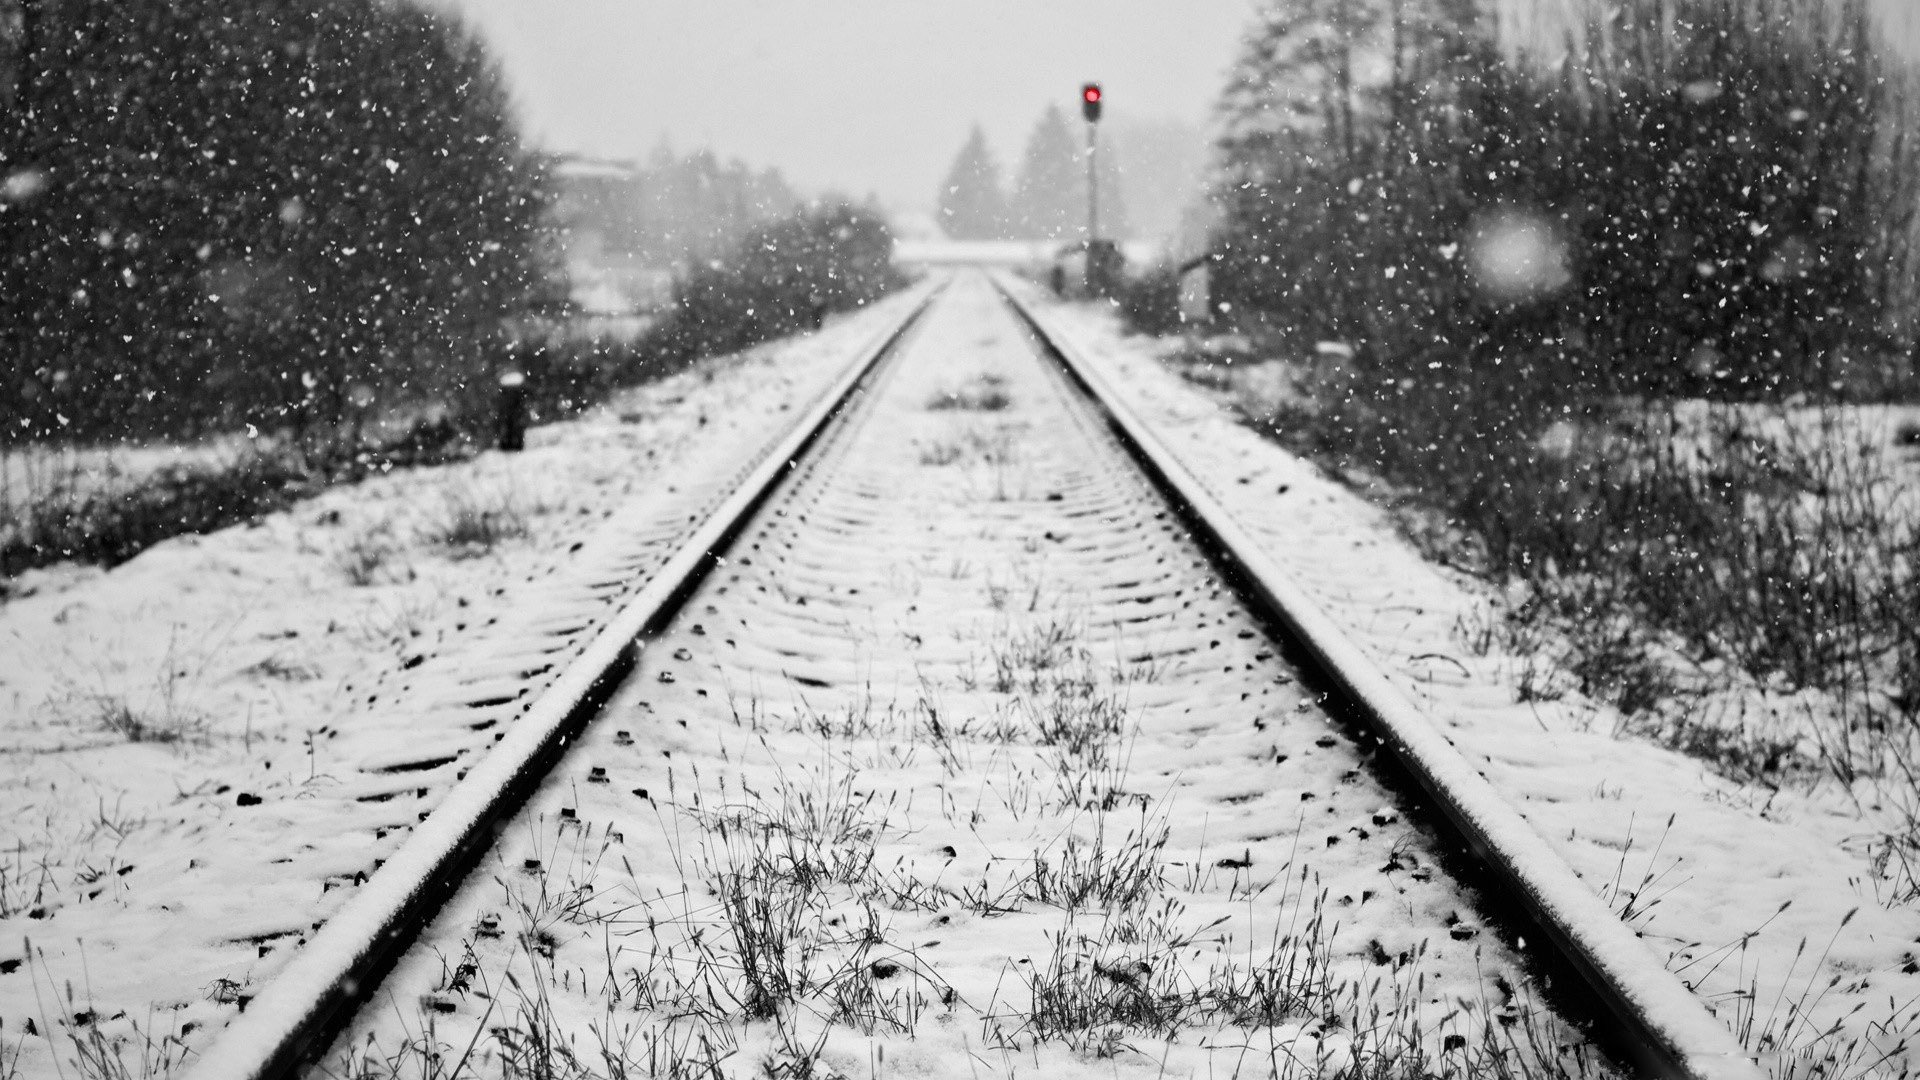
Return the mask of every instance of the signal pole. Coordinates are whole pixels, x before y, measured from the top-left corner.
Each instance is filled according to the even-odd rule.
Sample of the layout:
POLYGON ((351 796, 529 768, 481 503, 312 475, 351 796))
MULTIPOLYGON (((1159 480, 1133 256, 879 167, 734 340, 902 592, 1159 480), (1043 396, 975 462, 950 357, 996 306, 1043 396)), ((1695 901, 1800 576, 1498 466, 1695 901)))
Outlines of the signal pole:
POLYGON ((1102 112, 1103 94, 1099 83, 1084 83, 1081 92, 1082 112, 1087 125, 1087 168, 1088 214, 1087 236, 1084 247, 1085 284, 1090 295, 1104 297, 1113 296, 1122 278, 1121 256, 1116 244, 1101 239, 1099 229, 1099 184, 1097 158, 1098 150, 1097 127, 1102 112))
POLYGON ((1087 239, 1090 253, 1094 242, 1099 238, 1098 222, 1097 125, 1101 115, 1102 97, 1101 87, 1096 83, 1083 84, 1081 97, 1084 117, 1086 121, 1087 143, 1088 229, 1087 239))

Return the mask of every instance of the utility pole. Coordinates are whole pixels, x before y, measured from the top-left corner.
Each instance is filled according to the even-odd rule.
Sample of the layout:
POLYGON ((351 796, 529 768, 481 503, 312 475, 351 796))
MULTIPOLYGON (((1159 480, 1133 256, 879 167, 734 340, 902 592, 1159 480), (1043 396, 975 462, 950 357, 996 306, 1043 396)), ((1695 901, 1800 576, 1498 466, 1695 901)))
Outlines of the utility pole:
POLYGON ((1099 233, 1098 223, 1099 219, 1098 209, 1097 154, 1098 145, 1095 125, 1089 124, 1087 130, 1088 238, 1090 243, 1098 239, 1099 233))

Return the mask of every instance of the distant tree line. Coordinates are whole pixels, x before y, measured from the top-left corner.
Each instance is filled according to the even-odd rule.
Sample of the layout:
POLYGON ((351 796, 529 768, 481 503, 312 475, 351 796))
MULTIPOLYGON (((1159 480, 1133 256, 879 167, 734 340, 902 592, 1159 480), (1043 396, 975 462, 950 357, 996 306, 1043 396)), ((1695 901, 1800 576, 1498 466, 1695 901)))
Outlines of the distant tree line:
POLYGON ((634 260, 662 270, 687 268, 728 254, 748 231, 769 220, 795 213, 804 203, 776 168, 753 169, 738 160, 724 162, 705 148, 678 157, 663 145, 639 168, 607 163, 556 164, 552 171, 556 219, 569 230, 592 234, 601 258, 634 260))
MULTIPOLYGON (((956 156, 941 187, 937 204, 941 227, 954 239, 1056 239, 1084 237, 1088 219, 1085 134, 1077 123, 1071 126, 1059 106, 1049 106, 1031 129, 1017 173, 1007 184, 980 128, 976 124, 956 156)), ((1121 193, 1120 166, 1112 139, 1102 136, 1099 143, 1100 229, 1106 238, 1123 237, 1128 233, 1127 209, 1121 193)))
POLYGON ((477 40, 448 15, 406 0, 0 0, 5 117, 0 124, 0 334, 8 360, 0 372, 0 442, 184 434, 242 424, 332 426, 368 406, 456 387, 479 376, 506 317, 531 301, 547 280, 539 176, 518 141, 499 74, 477 40))
MULTIPOLYGON (((1625 0, 1571 5, 1575 15, 1523 42, 1501 37, 1486 0, 1286 0, 1266 5, 1223 94, 1216 295, 1236 315, 1311 343, 1328 339, 1354 346, 1355 408, 1398 395, 1429 403, 1480 393, 1512 401, 1600 394, 1704 395, 1731 398, 1868 392, 1906 375, 1913 348, 1913 219, 1920 191, 1906 77, 1884 58, 1867 0, 1625 0)), ((1479 408, 1451 411, 1484 423, 1479 408)))

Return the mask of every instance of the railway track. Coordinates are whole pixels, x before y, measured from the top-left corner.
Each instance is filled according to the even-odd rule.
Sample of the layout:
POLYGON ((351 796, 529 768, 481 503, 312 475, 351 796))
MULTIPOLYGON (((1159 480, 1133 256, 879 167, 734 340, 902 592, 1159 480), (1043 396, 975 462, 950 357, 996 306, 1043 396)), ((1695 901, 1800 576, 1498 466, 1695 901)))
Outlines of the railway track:
POLYGON ((320 1073, 742 1075, 1189 1073, 1260 1075, 1398 1057, 1409 1071, 1757 1076, 1730 1036, 1301 595, 1048 329, 1042 312, 970 276, 914 311, 711 517, 200 1060, 192 1075, 214 1080, 320 1073))

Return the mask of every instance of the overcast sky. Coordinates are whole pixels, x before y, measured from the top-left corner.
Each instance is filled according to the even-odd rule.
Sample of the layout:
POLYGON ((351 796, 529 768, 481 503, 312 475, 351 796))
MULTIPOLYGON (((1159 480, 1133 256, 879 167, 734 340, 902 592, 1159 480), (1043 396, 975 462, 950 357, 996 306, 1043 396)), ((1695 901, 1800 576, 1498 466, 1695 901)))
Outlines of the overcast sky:
POLYGON ((874 191, 896 209, 929 208, 948 165, 975 120, 983 124, 1004 168, 1012 167, 1028 129, 1049 101, 1076 109, 1080 83, 1099 80, 1106 89, 1109 114, 1205 122, 1255 7, 1251 0, 697 0, 442 0, 466 12, 505 63, 532 140, 545 147, 610 157, 641 158, 665 135, 679 151, 702 145, 757 166, 774 165, 805 190, 835 189, 857 197, 874 191))
MULTIPOLYGON (((1011 171, 1032 122, 1049 101, 1074 109, 1082 81, 1103 82, 1110 115, 1205 123, 1256 6, 1252 0, 483 0, 439 0, 467 13, 505 64, 532 139, 544 147, 618 158, 641 158, 665 136, 677 151, 706 146, 755 166, 776 166, 804 190, 880 195, 893 210, 930 208, 949 163, 975 120, 983 124, 1003 168, 1011 171)), ((1920 0, 1878 0, 1902 44, 1920 56, 1920 0)))

